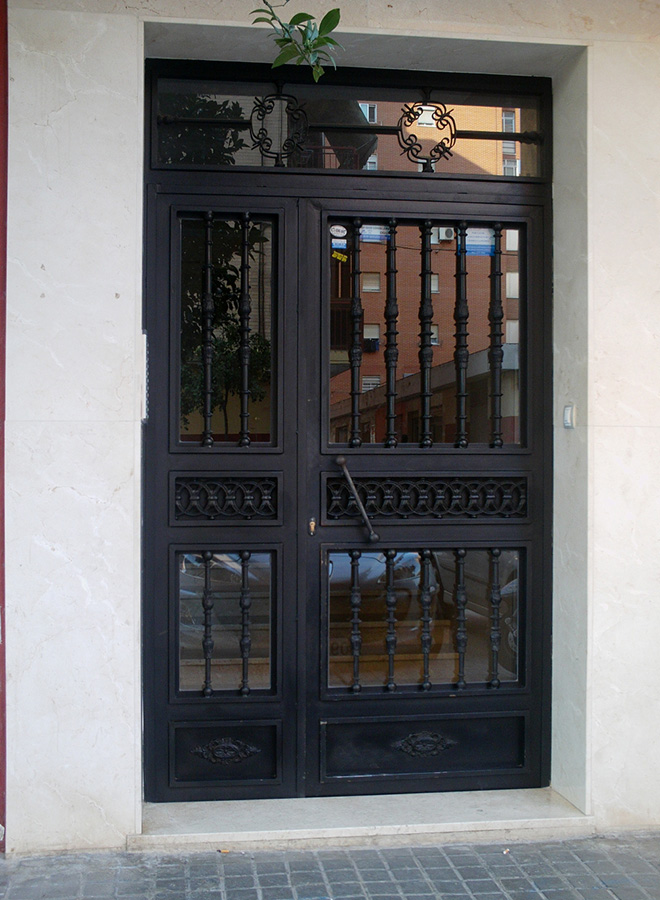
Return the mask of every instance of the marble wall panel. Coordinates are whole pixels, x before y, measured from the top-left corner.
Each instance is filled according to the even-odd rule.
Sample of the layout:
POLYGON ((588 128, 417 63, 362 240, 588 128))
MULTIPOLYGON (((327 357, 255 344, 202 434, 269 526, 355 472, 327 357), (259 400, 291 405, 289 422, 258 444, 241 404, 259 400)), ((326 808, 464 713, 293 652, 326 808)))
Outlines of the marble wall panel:
POLYGON ((12 9, 10 18, 11 84, 7 386, 7 560, 6 567, 8 787, 7 800, 7 848, 9 852, 123 846, 126 834, 139 830, 141 779, 139 600, 139 531, 140 411, 142 372, 140 332, 142 66, 138 24, 134 16, 105 16, 12 9))
POLYGON ((131 419, 136 414, 136 336, 141 278, 141 159, 140 60, 125 52, 138 49, 138 25, 131 17, 78 15, 25 11, 12 11, 10 71, 12 80, 10 150, 8 263, 9 318, 7 404, 9 419, 62 420, 131 419))
POLYGON ((657 664, 660 635, 660 605, 658 601, 660 582, 660 493, 657 488, 657 473, 660 469, 660 428, 598 428, 594 429, 594 472, 593 655, 591 689, 591 707, 593 722, 593 809, 601 827, 660 825, 660 777, 657 764, 657 705, 660 694, 660 669, 657 664))
POLYGON ((7 851, 122 846, 126 834, 135 832, 140 779, 140 702, 138 670, 139 648, 139 570, 132 538, 138 523, 135 470, 140 428, 132 423, 9 423, 7 427, 7 670, 8 796, 7 851))
POLYGON ((660 171, 660 115, 653 88, 660 76, 660 44, 652 45, 604 45, 593 48, 592 133, 590 199, 594 318, 592 335, 593 395, 592 421, 596 425, 621 427, 656 426, 660 424, 660 383, 657 377, 657 362, 660 349, 660 255, 657 248, 660 229, 660 186, 656 172, 660 171))

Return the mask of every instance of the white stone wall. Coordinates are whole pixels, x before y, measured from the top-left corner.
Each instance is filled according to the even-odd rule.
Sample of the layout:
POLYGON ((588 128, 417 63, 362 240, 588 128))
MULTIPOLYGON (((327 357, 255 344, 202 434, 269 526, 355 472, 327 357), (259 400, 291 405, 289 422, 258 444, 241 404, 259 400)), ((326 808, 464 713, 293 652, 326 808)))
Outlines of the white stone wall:
POLYGON ((139 336, 141 291, 141 48, 136 17, 14 10, 11 16, 11 111, 8 264, 7 449, 7 557, 8 785, 7 850, 119 846, 138 825, 140 782, 139 597, 139 510, 141 365, 139 336))
MULTIPOLYGON (((141 791, 139 611, 140 425, 143 364, 140 336, 143 35, 149 52, 234 59, 268 59, 269 45, 246 26, 255 0, 58 0, 16 0, 10 3, 10 141, 7 480, 8 849, 12 851, 118 846, 139 829, 141 791)), ((660 248, 660 111, 660 9, 628 0, 516 0, 512 3, 366 0, 343 5, 344 63, 550 75, 555 79, 555 594, 553 732, 553 786, 582 809, 595 812, 599 827, 660 825, 660 773, 654 762, 660 670, 656 662, 660 630, 659 493, 656 484, 660 461, 660 248), (567 401, 577 405, 578 428, 571 433, 561 429, 561 410, 567 401)), ((326 2, 310 0, 301 5, 315 13, 328 8, 326 2)))

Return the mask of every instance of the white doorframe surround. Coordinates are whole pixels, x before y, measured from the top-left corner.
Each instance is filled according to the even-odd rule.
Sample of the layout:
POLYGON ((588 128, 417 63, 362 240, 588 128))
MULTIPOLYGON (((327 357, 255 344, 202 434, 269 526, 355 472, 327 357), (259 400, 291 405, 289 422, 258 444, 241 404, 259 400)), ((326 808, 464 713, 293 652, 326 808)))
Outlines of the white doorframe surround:
MULTIPOLYGON (((592 830, 587 754, 587 559, 588 549, 586 428, 580 427, 569 433, 556 429, 555 454, 555 601, 553 687, 552 791, 489 793, 485 810, 475 814, 472 806, 485 807, 481 795, 435 795, 435 808, 443 810, 430 827, 423 814, 419 823, 413 813, 408 824, 401 820, 394 830, 400 841, 406 826, 417 841, 423 834, 492 835, 492 827, 523 832, 532 826, 544 834, 592 830), (568 816, 565 800, 578 809, 568 816)), ((470 40, 350 32, 341 35, 343 65, 376 67, 385 59, 397 59, 397 68, 548 76, 553 78, 556 127, 555 138, 555 221, 571 223, 555 259, 555 353, 558 357, 555 423, 568 397, 581 410, 586 409, 587 381, 586 359, 587 279, 586 216, 587 50, 583 45, 470 40), (585 360, 582 367, 567 367, 561 362, 564 355, 585 360)), ((173 835, 196 842, 218 840, 225 845, 233 832, 239 845, 290 840, 274 827, 258 834, 240 822, 269 821, 267 810, 278 820, 277 802, 298 825, 291 828, 304 841, 327 840, 327 834, 306 828, 304 823, 314 819, 311 804, 318 803, 330 814, 334 842, 341 837, 341 804, 336 803, 332 813, 323 800, 234 802, 217 811, 227 828, 212 828, 215 804, 146 804, 143 835, 136 845, 166 845, 173 835)), ((167 23, 161 20, 145 22, 145 54, 150 57, 259 62, 268 61, 268 42, 254 42, 254 29, 203 24, 167 23)), ((365 827, 385 840, 391 823, 386 799, 352 798, 346 809, 346 840, 351 840, 349 823, 355 819, 355 802, 367 818, 372 807, 373 823, 365 827)), ((391 808, 402 810, 410 807, 401 797, 391 808)), ((427 809, 427 803, 415 795, 417 809, 427 809)), ((364 839, 366 833, 359 828, 353 839, 364 839)))

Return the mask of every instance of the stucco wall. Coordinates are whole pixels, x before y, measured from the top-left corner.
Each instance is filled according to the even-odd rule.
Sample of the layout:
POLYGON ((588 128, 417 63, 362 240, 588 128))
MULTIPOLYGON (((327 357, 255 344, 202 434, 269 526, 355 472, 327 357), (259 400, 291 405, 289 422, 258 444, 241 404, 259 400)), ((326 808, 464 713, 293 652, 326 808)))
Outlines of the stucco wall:
MULTIPOLYGON (((140 334, 143 20, 149 20, 148 51, 268 59, 269 45, 246 27, 254 1, 154 0, 150 3, 17 1, 10 4, 11 111, 9 240, 7 486, 8 850, 119 846, 140 824, 139 556, 140 426, 143 364, 140 334), (167 19, 206 24, 192 34, 167 19)), ((555 80, 556 139, 555 220, 555 380, 556 470, 553 785, 580 808, 595 811, 599 826, 660 824, 660 775, 654 763, 655 733, 652 710, 660 689, 656 647, 660 630, 657 473, 660 461, 660 394, 656 372, 660 339, 659 156, 660 13, 643 2, 425 2, 367 1, 342 5, 346 64, 412 67, 552 75, 555 80), (561 408, 570 401, 577 404, 578 429, 561 430, 561 408)), ((310 12, 326 9, 327 3, 307 2, 310 12)))

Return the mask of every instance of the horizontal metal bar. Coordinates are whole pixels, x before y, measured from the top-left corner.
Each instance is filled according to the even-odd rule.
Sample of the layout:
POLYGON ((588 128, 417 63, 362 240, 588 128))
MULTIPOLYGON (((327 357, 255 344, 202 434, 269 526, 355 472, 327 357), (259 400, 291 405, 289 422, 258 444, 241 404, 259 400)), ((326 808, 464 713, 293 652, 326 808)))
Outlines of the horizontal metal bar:
MULTIPOLYGON (((543 135, 539 132, 534 131, 518 132, 498 132, 463 130, 457 129, 456 134, 456 139, 487 140, 499 140, 519 142, 529 144, 543 144, 543 135)), ((183 117, 160 115, 156 118, 158 124, 174 124, 207 125, 240 129, 244 130, 250 127, 249 121, 242 119, 222 119, 214 117, 183 117)), ((317 124, 308 125, 309 132, 321 132, 366 133, 380 135, 397 135, 399 131, 399 126, 340 124, 317 124)))

